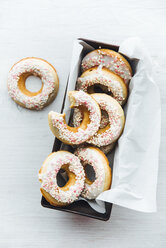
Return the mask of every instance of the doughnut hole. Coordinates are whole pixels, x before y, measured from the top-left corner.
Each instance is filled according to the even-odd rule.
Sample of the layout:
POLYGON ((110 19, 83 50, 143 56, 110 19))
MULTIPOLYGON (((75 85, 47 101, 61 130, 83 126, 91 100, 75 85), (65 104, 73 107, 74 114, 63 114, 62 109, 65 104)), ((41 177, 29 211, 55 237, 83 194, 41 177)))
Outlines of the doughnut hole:
POLYGON ((68 191, 70 186, 74 185, 75 183, 75 174, 70 171, 69 169, 69 165, 63 165, 62 167, 57 174, 56 178, 57 182, 57 185, 62 189, 60 190, 67 191, 68 191))
POLYGON ((35 96, 41 93, 43 88, 43 84, 39 76, 34 75, 31 73, 23 73, 20 77, 18 81, 18 87, 22 93, 28 96, 35 96))
POLYGON ((90 185, 95 181, 96 177, 96 176, 95 172, 93 168, 90 164, 86 164, 84 165, 85 175, 85 182, 90 185))

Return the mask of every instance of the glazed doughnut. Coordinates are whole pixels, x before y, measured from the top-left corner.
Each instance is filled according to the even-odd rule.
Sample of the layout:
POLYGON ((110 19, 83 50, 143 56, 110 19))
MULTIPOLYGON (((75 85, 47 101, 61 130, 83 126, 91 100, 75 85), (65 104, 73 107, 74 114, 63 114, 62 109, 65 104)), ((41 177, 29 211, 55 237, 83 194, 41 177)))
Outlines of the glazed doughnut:
POLYGON ((60 140, 64 143, 67 144, 73 145, 82 143, 86 141, 92 137, 98 130, 100 125, 101 116, 101 112, 99 106, 92 96, 82 91, 70 91, 68 94, 71 105, 70 107, 72 108, 76 107, 80 109, 83 113, 83 118, 82 122, 79 127, 71 127, 66 124, 65 118, 65 114, 61 114, 51 111, 48 115, 48 119, 50 128, 54 135, 60 140))
POLYGON ((127 60, 120 54, 114 51, 107 49, 96 49, 98 50, 93 50, 93 51, 89 53, 83 58, 81 66, 82 67, 82 71, 85 71, 91 68, 92 67, 102 65, 102 66, 107 68, 118 75, 124 80, 126 84, 128 84, 132 76, 132 70, 127 60))
POLYGON ((89 93, 95 93, 92 87, 96 85, 101 87, 102 88, 104 92, 107 91, 112 93, 112 97, 114 98, 122 105, 126 102, 128 93, 127 90, 127 88, 124 82, 120 77, 109 70, 105 68, 94 67, 90 69, 89 69, 82 74, 78 79, 77 82, 77 90, 82 90, 89 93), (106 87, 106 91, 105 89, 106 87))
POLYGON ((92 96, 96 101, 99 105, 101 109, 105 110, 108 114, 109 118, 109 123, 105 128, 99 129, 97 133, 90 139, 87 142, 87 143, 92 144, 99 147, 101 146, 105 146, 113 143, 119 138, 123 130, 125 121, 124 112, 122 108, 118 102, 110 96, 105 94, 99 93, 95 93, 97 94, 92 94, 92 96))
MULTIPOLYGON (((83 117, 83 113, 77 108, 74 109, 73 118, 73 126, 75 127, 79 127, 82 121, 83 117)), ((109 120, 107 112, 106 112, 102 110, 101 111, 101 118, 100 127, 99 127, 100 129, 104 128, 109 124, 109 120)), ((103 153, 107 154, 112 151, 114 147, 116 142, 113 143, 105 146, 101 146, 100 149, 103 153)), ((79 145, 80 148, 85 147, 88 145, 86 144, 81 144, 83 145, 79 145)))
POLYGON ((98 195, 104 191, 109 189, 111 185, 111 168, 109 167, 109 163, 107 158, 102 151, 97 148, 92 147, 89 147, 85 148, 80 148, 75 151, 75 155, 79 158, 83 166, 85 166, 88 164, 92 166, 94 170, 95 174, 95 180, 93 181, 90 180, 85 173, 85 185, 83 190, 81 194, 84 198, 91 200, 96 198, 98 195))
POLYGON ((75 155, 70 153, 71 152, 63 151, 60 151, 52 153, 46 158, 39 172, 38 178, 41 183, 41 187, 40 189, 42 194, 47 201, 52 205, 56 206, 60 206, 67 205, 77 200, 82 191, 84 186, 85 176, 84 170, 81 164, 79 159, 75 155), (59 187, 57 181, 57 175, 60 169, 62 169, 66 171, 69 179, 66 184, 62 187, 59 187))
POLYGON ((52 102, 56 96, 58 91, 59 85, 59 81, 57 73, 54 67, 46 61, 39 58, 29 57, 21 60, 15 64, 13 66, 9 72, 8 79, 8 91, 11 98, 18 104, 25 108, 39 110, 43 108, 52 102), (36 76, 40 78, 42 82, 42 86, 40 90, 37 92, 30 92, 30 91, 26 89, 25 80, 26 82, 27 77, 32 76, 30 75, 36 76))

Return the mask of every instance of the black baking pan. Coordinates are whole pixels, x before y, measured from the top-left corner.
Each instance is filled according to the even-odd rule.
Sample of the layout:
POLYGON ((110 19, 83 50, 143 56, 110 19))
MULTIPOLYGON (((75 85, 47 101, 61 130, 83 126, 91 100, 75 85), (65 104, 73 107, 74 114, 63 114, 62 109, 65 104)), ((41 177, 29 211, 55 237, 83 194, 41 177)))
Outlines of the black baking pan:
MULTIPOLYGON (((113 204, 105 202, 105 213, 100 213, 94 210, 87 202, 83 200, 79 200, 67 206, 63 207, 56 207, 49 204, 43 196, 41 200, 41 205, 44 207, 67 212, 81 215, 100 220, 106 221, 110 218, 112 207, 113 204)), ((117 46, 95 41, 81 38, 77 39, 86 43, 86 44, 91 46, 95 49, 102 48, 107 48, 116 51, 118 51, 119 47, 117 46)), ((52 151, 53 152, 60 150, 67 150, 73 152, 73 148, 71 146, 62 144, 62 142, 56 138, 55 139, 52 151)), ((135 73, 135 69, 138 61, 134 59, 132 60, 131 60, 125 56, 125 57, 129 62, 132 68, 133 72, 133 74, 135 73)), ((62 114, 64 109, 68 88, 69 80, 67 80, 67 83, 65 92, 62 106, 61 111, 62 114)), ((66 183, 65 182, 63 178, 59 173, 59 177, 58 179, 60 184, 64 185, 66 183)), ((81 55, 82 59, 87 53, 88 52, 83 49, 81 55)), ((111 156, 108 156, 108 160, 110 161, 110 157, 113 157, 114 150, 112 153, 111 151, 111 156)), ((78 75, 78 77, 81 72, 79 68, 78 75)), ((111 164, 111 168, 113 171, 112 164, 114 163, 110 163, 111 164)), ((71 120, 71 115, 70 118, 71 120)), ((70 124, 70 119, 69 122, 70 124)))

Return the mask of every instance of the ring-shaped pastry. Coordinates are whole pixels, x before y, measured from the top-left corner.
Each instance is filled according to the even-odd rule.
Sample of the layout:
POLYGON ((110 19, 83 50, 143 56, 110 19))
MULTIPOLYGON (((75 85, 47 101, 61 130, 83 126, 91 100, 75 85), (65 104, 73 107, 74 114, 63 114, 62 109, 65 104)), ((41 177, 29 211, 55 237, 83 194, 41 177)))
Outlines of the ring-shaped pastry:
POLYGON ((65 151, 60 151, 52 153, 46 158, 39 172, 38 178, 41 183, 41 189, 40 187, 41 192, 44 197, 51 205, 58 206, 62 206, 67 205, 77 200, 83 189, 84 185, 85 175, 83 167, 80 162, 79 158, 69 152, 65 151), (62 169, 66 171, 69 178, 67 182, 63 187, 59 187, 58 184, 57 179, 57 175, 60 170, 61 169, 62 169))
POLYGON ((39 58, 29 57, 21 60, 15 64, 13 66, 9 72, 8 79, 8 90, 9 94, 14 101, 21 106, 30 109, 40 110, 52 102, 55 98, 57 94, 59 86, 59 81, 57 73, 54 67, 46 61, 39 58), (37 92, 32 92, 28 90, 27 91, 26 84, 25 85, 26 79, 30 76, 36 76, 40 78, 42 82, 42 85, 41 89, 37 92))
POLYGON ((87 142, 87 143, 92 144, 99 147, 101 146, 105 146, 113 143, 119 138, 123 130, 125 121, 124 111, 120 105, 115 99, 108 95, 100 93, 95 93, 97 94, 92 94, 92 96, 96 101, 99 105, 101 109, 107 112, 109 117, 109 124, 104 128, 99 129, 95 135, 90 139, 87 142))
POLYGON ((89 53, 83 58, 81 67, 83 72, 91 68, 92 67, 102 65, 102 66, 107 68, 118 75, 123 79, 127 86, 132 76, 132 70, 130 65, 126 59, 120 54, 114 51, 107 49, 96 49, 98 50, 93 50, 93 51, 89 53))
POLYGON ((70 107, 73 108, 77 107, 78 108, 83 112, 83 119, 79 127, 72 127, 68 126, 65 120, 65 114, 61 114, 51 111, 48 115, 48 120, 50 128, 54 135, 60 140, 64 143, 67 144, 73 145, 80 144, 87 141, 89 139, 98 131, 100 124, 101 116, 101 112, 99 106, 92 96, 82 91, 69 91, 68 94, 71 105, 70 107))
POLYGON ((90 165, 93 167, 95 173, 95 177, 94 181, 90 180, 85 173, 85 185, 82 193, 81 194, 84 198, 89 199, 95 199, 98 195, 104 191, 109 189, 111 185, 111 169, 109 166, 109 162, 107 158, 103 152, 97 148, 92 147, 89 147, 85 148, 80 148, 75 151, 75 155, 78 156, 78 157, 83 165, 83 166, 90 165))
POLYGON ((109 70, 105 68, 102 68, 94 67, 82 73, 82 75, 78 78, 77 83, 77 90, 82 90, 91 94, 91 93, 95 93, 94 90, 94 86, 98 86, 101 87, 105 94, 106 93, 111 93, 113 98, 114 98, 122 105, 126 102, 128 94, 127 88, 124 82, 121 77, 120 77, 109 70))

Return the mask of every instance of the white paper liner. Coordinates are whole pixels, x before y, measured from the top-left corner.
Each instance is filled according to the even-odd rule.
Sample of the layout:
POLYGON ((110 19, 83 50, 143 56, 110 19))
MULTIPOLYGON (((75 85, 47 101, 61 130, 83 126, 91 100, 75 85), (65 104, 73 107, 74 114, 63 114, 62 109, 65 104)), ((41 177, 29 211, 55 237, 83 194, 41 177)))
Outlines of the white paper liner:
MULTIPOLYGON (((101 213, 105 212, 103 201, 112 203, 138 211, 149 212, 156 212, 156 189, 157 185, 158 163, 160 139, 161 122, 160 97, 158 88, 153 78, 153 72, 155 69, 153 66, 152 61, 146 49, 139 38, 129 38, 122 43, 118 51, 126 55, 130 58, 135 58, 139 59, 134 77, 131 79, 129 89, 129 96, 127 104, 125 107, 126 117, 126 121, 124 131, 118 142, 118 145, 115 152, 113 171, 113 177, 111 189, 100 194, 96 199, 97 203, 88 201, 92 208, 101 213)), ((77 40, 74 45, 69 82, 68 91, 73 90, 78 74, 81 59, 80 55, 83 48, 82 43, 89 51, 94 49, 82 41, 77 40)), ((68 110, 70 105, 68 101, 65 104, 64 112, 68 110)), ((67 115, 67 121, 69 116, 67 115)))

